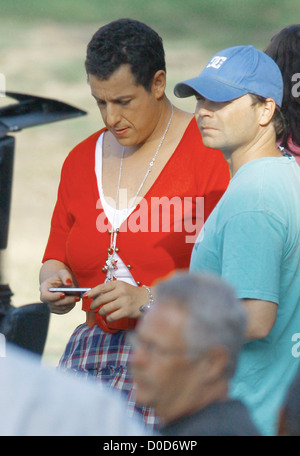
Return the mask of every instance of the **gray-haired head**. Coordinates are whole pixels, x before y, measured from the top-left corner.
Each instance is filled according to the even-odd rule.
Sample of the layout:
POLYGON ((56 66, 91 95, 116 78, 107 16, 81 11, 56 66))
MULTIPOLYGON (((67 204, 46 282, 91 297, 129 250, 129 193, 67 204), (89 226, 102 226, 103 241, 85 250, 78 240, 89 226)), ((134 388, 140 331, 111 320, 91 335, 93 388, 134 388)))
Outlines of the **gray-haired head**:
POLYGON ((173 276, 168 280, 158 283, 155 288, 155 295, 156 305, 163 305, 166 301, 186 310, 188 314, 188 322, 184 330, 184 335, 188 349, 188 353, 204 352, 216 346, 223 346, 227 351, 229 356, 229 360, 225 374, 229 378, 232 376, 235 370, 240 349, 245 341, 246 313, 242 304, 236 297, 233 289, 221 279, 215 276, 208 274, 191 274, 180 272, 173 276))

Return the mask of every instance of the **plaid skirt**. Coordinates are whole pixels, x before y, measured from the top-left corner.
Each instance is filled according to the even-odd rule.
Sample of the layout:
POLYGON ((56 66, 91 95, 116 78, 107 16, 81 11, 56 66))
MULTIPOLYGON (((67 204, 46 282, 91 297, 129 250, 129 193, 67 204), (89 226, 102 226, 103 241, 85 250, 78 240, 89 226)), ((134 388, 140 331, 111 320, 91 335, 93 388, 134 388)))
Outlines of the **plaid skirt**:
POLYGON ((137 413, 141 415, 146 425, 150 428, 156 428, 159 421, 151 408, 136 406, 134 395, 134 385, 129 370, 129 364, 131 352, 131 347, 128 341, 128 331, 120 331, 114 334, 106 333, 97 325, 90 327, 85 324, 81 324, 76 328, 71 337, 60 360, 58 368, 65 371, 72 372, 76 375, 94 379, 100 382, 104 382, 111 387, 121 391, 126 398, 128 410, 131 414, 137 413))

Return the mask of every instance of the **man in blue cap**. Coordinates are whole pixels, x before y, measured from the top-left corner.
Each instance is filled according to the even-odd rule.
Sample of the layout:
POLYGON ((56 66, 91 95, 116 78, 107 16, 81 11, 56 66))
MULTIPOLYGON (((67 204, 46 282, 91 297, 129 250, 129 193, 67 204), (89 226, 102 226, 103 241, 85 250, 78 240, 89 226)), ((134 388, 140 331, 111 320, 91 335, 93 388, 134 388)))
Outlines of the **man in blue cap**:
POLYGON ((196 96, 197 102, 195 114, 205 145, 212 148, 221 149, 230 166, 231 180, 227 190, 205 224, 193 249, 190 271, 209 271, 221 276, 235 287, 238 297, 243 300, 248 314, 247 337, 231 387, 231 396, 240 398, 247 404, 255 422, 263 435, 274 435, 276 431, 278 412, 287 388, 299 367, 300 355, 295 347, 300 335, 300 169, 292 157, 276 146, 284 131, 284 122, 280 111, 283 89, 281 72, 275 62, 264 53, 251 46, 236 46, 221 51, 210 60, 199 76, 177 84, 173 92, 179 97, 196 96))

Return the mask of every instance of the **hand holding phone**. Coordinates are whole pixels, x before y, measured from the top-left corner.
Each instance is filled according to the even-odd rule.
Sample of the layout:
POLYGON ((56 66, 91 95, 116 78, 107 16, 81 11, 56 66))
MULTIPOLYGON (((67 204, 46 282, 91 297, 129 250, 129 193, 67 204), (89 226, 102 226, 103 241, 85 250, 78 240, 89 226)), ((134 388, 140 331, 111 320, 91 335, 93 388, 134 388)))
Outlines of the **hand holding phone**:
POLYGON ((81 296, 86 292, 87 292, 92 289, 91 288, 81 287, 50 287, 49 290, 51 292, 59 292, 69 296, 75 295, 76 296, 81 296))

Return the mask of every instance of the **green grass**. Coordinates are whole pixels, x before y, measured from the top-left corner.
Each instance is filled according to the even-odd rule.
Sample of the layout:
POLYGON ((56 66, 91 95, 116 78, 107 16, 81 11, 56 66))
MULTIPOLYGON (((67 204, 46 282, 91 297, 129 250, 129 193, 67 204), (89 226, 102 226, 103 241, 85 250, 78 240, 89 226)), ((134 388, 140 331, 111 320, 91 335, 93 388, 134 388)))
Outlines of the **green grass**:
POLYGON ((20 22, 27 26, 33 23, 44 21, 52 21, 67 24, 100 24, 122 17, 132 17, 144 21, 156 29, 164 38, 177 41, 188 40, 195 43, 199 42, 209 48, 224 47, 236 44, 246 44, 251 43, 259 47, 264 46, 269 37, 277 30, 300 19, 300 0, 136 0, 77 0, 0 0, 0 10, 2 22, 9 20, 20 22))

